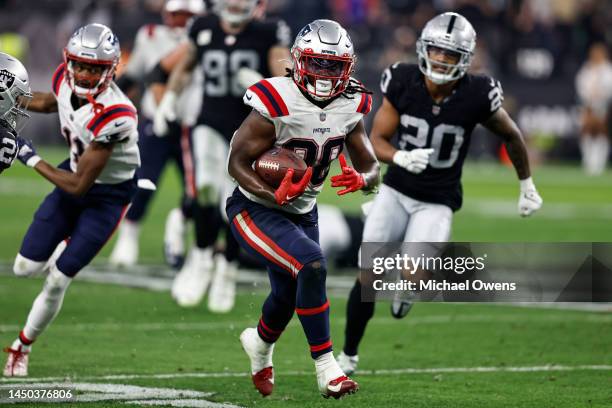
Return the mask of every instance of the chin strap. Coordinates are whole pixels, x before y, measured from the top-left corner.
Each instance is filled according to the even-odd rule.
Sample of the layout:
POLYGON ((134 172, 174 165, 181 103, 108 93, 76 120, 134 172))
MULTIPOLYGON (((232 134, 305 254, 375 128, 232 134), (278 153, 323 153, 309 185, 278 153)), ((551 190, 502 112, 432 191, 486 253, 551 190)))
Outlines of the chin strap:
POLYGON ((104 109, 104 105, 96 101, 91 94, 88 93, 86 96, 88 102, 92 104, 92 109, 95 115, 98 115, 102 113, 104 109))

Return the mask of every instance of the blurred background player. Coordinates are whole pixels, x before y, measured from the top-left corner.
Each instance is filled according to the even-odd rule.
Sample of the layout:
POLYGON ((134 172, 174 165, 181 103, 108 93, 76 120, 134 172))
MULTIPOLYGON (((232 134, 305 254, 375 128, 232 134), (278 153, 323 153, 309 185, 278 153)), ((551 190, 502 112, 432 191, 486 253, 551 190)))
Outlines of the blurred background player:
POLYGON ((190 41, 185 48, 184 53, 172 71, 166 92, 157 110, 154 124, 156 134, 165 134, 167 130, 167 121, 175 118, 176 95, 184 88, 189 76, 198 66, 205 78, 203 95, 204 105, 192 133, 193 153, 196 179, 197 197, 194 212, 196 231, 196 244, 174 282, 171 295, 181 306, 194 306, 200 302, 210 282, 211 287, 208 302, 209 310, 216 312, 228 312, 233 308, 235 293, 236 258, 239 248, 229 231, 229 227, 225 227, 226 244, 224 253, 213 256, 214 245, 225 223, 219 207, 233 187, 225 169, 228 154, 229 140, 249 111, 241 99, 245 89, 262 77, 284 75, 289 55, 289 30, 283 22, 259 21, 254 18, 258 4, 258 0, 219 0, 215 5, 214 13, 195 19, 189 30, 190 41), (211 282, 211 270, 215 270, 211 282))
POLYGON ((310 347, 310 352, 315 364, 318 387, 323 396, 337 398, 357 391, 358 385, 343 373, 333 356, 329 325, 329 303, 326 292, 327 264, 318 241, 319 236, 316 198, 322 189, 332 162, 339 157, 342 173, 331 178, 332 187, 343 187, 337 192, 339 196, 359 190, 372 191, 378 186, 379 166, 366 133, 363 118, 370 111, 372 99, 370 93, 350 77, 356 60, 353 44, 345 29, 332 20, 316 20, 299 31, 292 48, 293 67, 290 75, 265 79, 251 86, 244 95, 244 103, 253 109, 232 138, 228 167, 229 172, 239 185, 227 201, 227 214, 231 222, 233 233, 243 248, 267 266, 272 290, 262 306, 262 316, 256 328, 246 328, 239 338, 250 360, 253 384, 264 397, 272 393, 274 384, 272 356, 275 344, 296 311, 310 347), (289 169, 276 190, 264 182, 252 168, 254 161, 274 146, 281 147, 302 153, 308 168, 299 181, 293 181, 293 169, 289 169), (345 145, 356 169, 348 166, 342 152, 345 145), (321 126, 329 131, 316 132, 321 126))
POLYGON ((40 112, 59 112, 62 133, 70 147, 70 157, 55 169, 37 155, 31 142, 18 138, 19 146, 18 160, 32 168, 57 187, 43 201, 36 212, 15 259, 13 269, 17 276, 32 276, 42 271, 52 255, 59 256, 48 265, 49 272, 42 290, 34 301, 24 327, 10 348, 4 349, 10 354, 4 369, 4 376, 27 376, 30 346, 48 326, 59 312, 66 291, 74 276, 94 258, 108 240, 123 217, 136 190, 135 173, 140 163, 138 144, 136 108, 112 81, 120 56, 119 40, 109 28, 100 24, 91 24, 76 30, 64 50, 64 63, 59 66, 52 77, 52 92, 34 92, 29 110, 40 112), (68 241, 61 254, 53 253, 62 241, 68 241))
MULTIPOLYGON (((481 123, 503 140, 519 179, 520 189, 518 211, 521 216, 529 216, 541 207, 542 201, 531 178, 528 156, 521 132, 502 106, 503 96, 500 83, 487 76, 467 74, 476 44, 476 33, 468 20, 456 13, 444 13, 435 17, 426 24, 417 43, 418 65, 398 62, 385 69, 381 78, 383 101, 375 116, 371 139, 378 159, 390 165, 366 219, 362 242, 447 242, 450 237, 453 213, 462 207, 461 173, 474 127, 481 123)), ((368 290, 368 285, 362 285, 358 278, 348 298, 344 349, 338 360, 345 372, 354 373, 358 360, 358 346, 374 310, 374 302, 361 302, 362 288, 368 290)))
MULTIPOLYGON (((153 119, 156 107, 163 94, 163 84, 146 88, 140 104, 139 143, 142 161, 138 174, 139 178, 151 180, 155 185, 169 160, 174 161, 183 177, 185 172, 184 161, 191 164, 189 130, 182 128, 195 120, 189 117, 189 112, 196 112, 201 102, 201 92, 198 85, 199 78, 194 76, 194 80, 180 96, 177 111, 177 120, 169 124, 168 134, 160 138, 153 133, 153 119)), ((137 33, 135 44, 125 71, 117 81, 118 86, 127 94, 131 96, 147 85, 145 79, 159 62, 177 48, 181 42, 186 40, 186 25, 192 17, 205 13, 203 0, 169 0, 165 2, 162 14, 163 24, 151 24, 143 26, 137 33)), ((118 238, 110 258, 110 263, 117 266, 132 266, 137 262, 139 250, 138 242, 141 224, 154 193, 152 189, 139 189, 118 232, 118 238)), ((194 192, 183 182, 182 208, 174 208, 168 215, 164 239, 164 252, 166 260, 173 267, 181 267, 184 258, 186 222, 190 217, 194 192)))
POLYGON ((608 123, 612 98, 612 64, 609 59, 608 51, 606 45, 602 43, 596 43, 590 47, 588 59, 579 71, 576 77, 576 90, 582 105, 582 113, 580 146, 583 167, 588 175, 599 175, 604 172, 608 159, 610 148, 608 123))
POLYGON ((11 166, 18 153, 17 138, 18 133, 24 126, 29 116, 26 112, 27 106, 31 99, 30 83, 27 71, 20 61, 10 55, 0 52, 0 174, 11 166))

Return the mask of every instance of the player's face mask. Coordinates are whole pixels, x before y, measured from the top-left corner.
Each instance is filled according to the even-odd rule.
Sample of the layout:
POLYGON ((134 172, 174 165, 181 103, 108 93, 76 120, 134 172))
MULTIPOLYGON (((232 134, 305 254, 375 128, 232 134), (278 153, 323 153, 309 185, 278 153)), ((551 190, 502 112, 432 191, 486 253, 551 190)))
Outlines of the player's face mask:
POLYGON ((316 99, 322 100, 331 98, 343 92, 349 81, 353 66, 353 57, 339 57, 331 55, 319 54, 311 54, 298 52, 299 56, 294 55, 294 68, 299 79, 296 83, 316 99))
POLYGON ((115 65, 113 62, 92 60, 86 60, 66 54, 66 62, 68 83, 72 90, 77 96, 88 99, 105 90, 112 80, 115 70, 115 65))

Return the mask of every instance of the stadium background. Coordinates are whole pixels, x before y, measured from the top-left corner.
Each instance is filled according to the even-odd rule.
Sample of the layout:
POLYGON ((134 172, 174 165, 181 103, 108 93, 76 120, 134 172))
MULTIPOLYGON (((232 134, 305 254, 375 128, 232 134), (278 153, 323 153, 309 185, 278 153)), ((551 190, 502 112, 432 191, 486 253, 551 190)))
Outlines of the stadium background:
MULTIPOLYGON (((589 45, 599 41, 612 44, 612 8, 608 1, 585 0, 483 1, 455 0, 420 1, 416 0, 268 0, 268 16, 284 18, 295 34, 305 23, 316 18, 334 18, 350 29, 359 55, 357 77, 376 93, 375 105, 379 104, 378 78, 383 68, 396 60, 415 60, 414 44, 424 23, 439 11, 456 10, 471 20, 478 34, 478 51, 474 69, 492 74, 503 83, 506 107, 524 131, 532 158, 534 178, 544 200, 544 209, 528 220, 517 216, 518 184, 513 170, 500 162, 498 139, 480 128, 475 135, 464 171, 465 204, 453 223, 453 241, 612 241, 612 179, 610 171, 599 177, 586 177, 580 168, 578 142, 579 108, 573 83, 576 73, 585 60, 589 45)), ((40 341, 32 365, 32 376, 103 376, 111 374, 211 373, 210 377, 177 376, 163 381, 150 378, 105 381, 215 391, 211 400, 262 406, 318 406, 309 361, 298 324, 291 324, 274 358, 280 373, 294 373, 279 381, 278 394, 265 402, 256 399, 244 371, 246 366, 235 338, 243 327, 255 320, 266 287, 264 275, 244 278, 235 311, 225 317, 211 315, 204 306, 189 310, 179 309, 166 294, 136 288, 166 290, 172 273, 162 267, 162 238, 165 215, 178 201, 179 181, 172 167, 166 173, 141 235, 141 262, 148 266, 132 271, 114 271, 105 266, 113 241, 109 242, 88 272, 70 288, 62 314, 40 341), (141 275, 155 278, 142 285, 141 275), (107 284, 114 280, 134 287, 107 284)), ((414 406, 526 406, 541 407, 612 406, 609 375, 612 362, 612 322, 609 313, 524 309, 502 306, 420 305, 401 323, 391 321, 386 304, 381 307, 363 344, 361 368, 371 371, 358 377, 365 389, 354 400, 342 402, 353 406, 402 405, 409 394, 414 406), (477 367, 494 367, 490 374, 479 374, 477 367), (545 368, 555 364, 570 367, 567 371, 545 368), (454 374, 441 368, 468 368, 454 374)), ((50 76, 61 59, 61 50, 75 28, 92 21, 108 24, 119 37, 126 59, 139 26, 158 21, 162 0, 73 1, 59 0, 0 0, 0 49, 19 57, 29 70, 34 90, 50 90, 50 76)), ((10 276, 10 266, 35 209, 52 186, 34 172, 17 163, 0 177, 0 342, 10 343, 43 280, 18 280, 10 276)), ((42 156, 55 164, 67 156, 56 115, 34 114, 23 134, 34 140, 42 156)), ((332 274, 332 334, 336 344, 342 344, 344 298, 354 272, 334 270, 332 274)), ((327 186, 319 200, 358 215, 363 197, 356 194, 341 199, 327 186)))

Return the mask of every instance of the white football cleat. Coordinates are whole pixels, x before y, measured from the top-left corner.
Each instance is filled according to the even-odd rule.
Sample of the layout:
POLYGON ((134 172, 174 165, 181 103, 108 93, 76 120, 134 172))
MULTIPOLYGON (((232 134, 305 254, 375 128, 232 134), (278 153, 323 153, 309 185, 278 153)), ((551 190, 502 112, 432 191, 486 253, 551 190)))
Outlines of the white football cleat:
POLYGON ((187 221, 184 216, 182 210, 179 208, 173 208, 168 214, 166 220, 164 236, 164 254, 167 264, 176 269, 181 268, 185 260, 186 243, 185 245, 186 237, 187 221))
POLYGON ((26 377, 28 374, 29 350, 24 350, 22 345, 14 346, 2 349, 9 354, 6 364, 3 371, 3 375, 6 377, 26 377))
POLYGON ((247 328, 240 334, 240 341, 244 350, 250 359, 252 380, 255 387, 264 397, 272 393, 274 385, 274 375, 272 359, 274 344, 270 344, 263 341, 259 336, 256 328, 247 328))
POLYGON ((324 398, 332 397, 338 399, 357 392, 359 388, 358 383, 350 379, 342 370, 335 359, 332 352, 329 352, 318 357, 315 361, 315 366, 317 374, 317 380, 319 391, 324 398))
POLYGON ((127 220, 123 220, 119 227, 117 240, 109 259, 110 264, 117 267, 131 267, 135 265, 137 261, 139 253, 139 249, 138 244, 140 228, 139 224, 127 220))
POLYGON ((226 313, 231 311, 234 307, 236 292, 236 284, 237 266, 235 262, 228 262, 223 254, 217 254, 215 257, 215 273, 210 288, 208 300, 208 307, 211 312, 218 313, 226 313))
POLYGON ((212 252, 212 248, 201 249, 194 247, 191 251, 188 258, 180 271, 174 279, 171 291, 172 296, 180 307, 195 307, 200 303, 204 296, 209 285, 211 277, 211 272, 213 265, 212 252))
POLYGON ((343 351, 337 356, 337 361, 340 367, 345 374, 349 376, 354 374, 357 369, 359 359, 358 355, 352 356, 347 356, 343 351))

